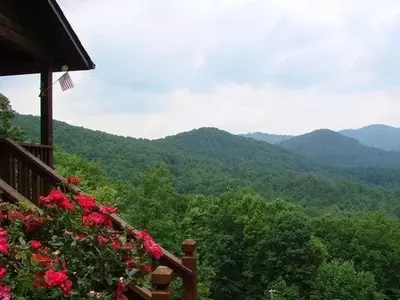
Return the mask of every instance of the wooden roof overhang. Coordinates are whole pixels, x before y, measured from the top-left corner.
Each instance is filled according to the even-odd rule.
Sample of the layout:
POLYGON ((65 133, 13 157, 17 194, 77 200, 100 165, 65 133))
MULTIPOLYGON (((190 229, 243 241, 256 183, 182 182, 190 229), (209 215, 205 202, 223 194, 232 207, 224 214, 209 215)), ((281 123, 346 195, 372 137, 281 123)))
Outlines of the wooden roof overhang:
POLYGON ((44 68, 50 69, 54 72, 62 71, 62 66, 67 65, 69 71, 86 70, 94 69, 95 65, 84 48, 62 11, 60 7, 55 0, 0 0, 0 76, 42 73, 44 68))
POLYGON ((47 146, 46 162, 51 168, 53 164, 53 94, 52 90, 53 78, 53 72, 64 71, 63 66, 68 66, 68 71, 89 70, 94 69, 95 65, 82 45, 58 4, 55 0, 0 0, 0 76, 31 74, 40 73, 40 99, 41 125, 41 144, 47 146))

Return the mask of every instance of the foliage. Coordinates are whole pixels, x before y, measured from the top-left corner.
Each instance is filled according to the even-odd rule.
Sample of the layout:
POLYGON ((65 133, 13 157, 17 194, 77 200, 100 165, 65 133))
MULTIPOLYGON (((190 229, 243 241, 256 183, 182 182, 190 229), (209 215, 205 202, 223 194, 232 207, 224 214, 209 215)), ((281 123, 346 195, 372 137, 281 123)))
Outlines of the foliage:
MULTIPOLYGON (((161 248, 156 244, 147 232, 141 230, 134 241, 132 233, 127 230, 119 231, 113 229, 109 214, 116 213, 116 207, 98 205, 92 197, 82 194, 68 196, 58 189, 51 191, 47 197, 41 197, 42 210, 5 203, 1 204, 0 251, 0 276, 2 280, 0 287, 0 295, 12 294, 14 299, 60 299, 66 297, 77 299, 88 299, 94 297, 102 299, 127 299, 122 295, 128 284, 148 284, 148 274, 152 269, 152 257, 159 258, 162 254, 161 248)), ((71 177, 67 180, 77 183, 76 179, 71 177)))
POLYGON ((15 112, 12 108, 10 104, 9 99, 2 94, 0 92, 0 138, 11 138, 11 139, 20 141, 23 140, 23 135, 21 129, 13 124, 13 119, 15 116, 15 112))
POLYGON ((373 275, 368 272, 357 272, 355 269, 353 264, 349 262, 343 262, 334 261, 322 264, 319 268, 315 280, 310 300, 323 300, 327 299, 348 300, 348 299, 359 300, 369 299, 373 300, 384 299, 382 294, 378 293, 376 290, 376 284, 373 275))
MULTIPOLYGON (((396 215, 400 216, 400 190, 380 187, 355 181, 360 180, 386 186, 396 183, 398 169, 386 167, 323 167, 279 147, 239 137, 214 129, 206 128, 154 141, 119 137, 55 122, 55 139, 59 148, 56 153, 56 168, 64 175, 71 174, 85 178, 81 187, 112 203, 117 203, 123 217, 135 227, 149 229, 166 248, 180 256, 180 242, 187 237, 197 241, 199 299, 213 299, 264 300, 270 298, 269 289, 275 290, 274 299, 285 300, 353 299, 360 300, 398 300, 400 296, 400 245, 400 223, 396 215)), ((33 139, 38 136, 37 121, 34 117, 20 116, 16 119, 33 139)))
MULTIPOLYGON (((56 145, 61 149, 100 164, 106 172, 106 176, 114 181, 122 181, 130 185, 138 185, 141 181, 141 175, 150 168, 164 162, 170 173, 174 184, 180 194, 194 194, 217 195, 230 188, 238 191, 249 186, 267 199, 281 198, 304 207, 308 210, 317 209, 356 211, 364 211, 381 210, 392 213, 400 212, 400 204, 398 200, 400 190, 385 189, 363 183, 341 179, 360 180, 382 185, 399 185, 398 180, 399 169, 387 168, 376 169, 346 167, 342 168, 322 167, 281 147, 239 136, 233 135, 223 131, 211 128, 204 128, 153 141, 142 139, 127 138, 90 130, 80 127, 72 126, 62 122, 54 121, 54 137, 56 145)), ((22 127, 32 141, 36 141, 40 135, 39 118, 19 115, 15 119, 16 123, 22 127)))
MULTIPOLYGON (((151 168, 140 176, 141 180, 138 185, 133 186, 128 183, 109 181, 99 165, 72 154, 65 153, 56 156, 57 167, 61 169, 68 167, 74 159, 82 160, 83 169, 76 168, 80 175, 90 177, 90 171, 103 176, 99 179, 106 187, 116 190, 119 199, 118 203, 122 216, 135 227, 149 229, 165 247, 180 256, 180 242, 186 238, 194 238, 198 244, 199 274, 199 299, 269 299, 268 289, 276 289, 275 298, 288 300, 309 299, 323 293, 317 283, 317 274, 321 274, 318 282, 326 277, 322 276, 321 266, 328 264, 333 260, 352 261, 356 273, 374 275, 374 298, 382 294, 392 300, 397 300, 400 295, 398 265, 400 259, 398 243, 400 236, 400 223, 396 218, 380 214, 352 214, 314 209, 312 215, 304 214, 304 208, 291 204, 282 199, 265 199, 248 187, 239 192, 231 190, 215 195, 192 195, 179 193, 173 183, 173 178, 165 163, 151 168)), ((323 198, 326 191, 322 181, 314 181, 313 185, 320 185, 321 192, 312 197, 306 194, 309 183, 299 182, 298 186, 305 190, 296 197, 304 197, 305 208, 310 208, 323 198)), ((343 187, 338 186, 338 193, 333 195, 341 201, 348 201, 348 205, 359 207, 360 203, 346 199, 340 192, 343 187)), ((344 282, 351 286, 354 282, 350 275, 344 282)), ((379 201, 383 201, 378 192, 372 196, 379 201)), ((337 275, 336 280, 340 280, 341 272, 331 272, 337 275)), ((95 184, 86 188, 91 189, 95 188, 95 184)))

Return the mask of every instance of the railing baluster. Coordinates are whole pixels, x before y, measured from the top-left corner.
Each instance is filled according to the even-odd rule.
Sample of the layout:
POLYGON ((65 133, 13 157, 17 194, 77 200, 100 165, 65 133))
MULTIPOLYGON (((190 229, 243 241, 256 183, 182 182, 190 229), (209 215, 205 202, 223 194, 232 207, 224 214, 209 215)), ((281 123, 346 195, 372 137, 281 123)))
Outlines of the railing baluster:
POLYGON ((17 191, 18 187, 16 179, 17 173, 17 169, 18 165, 16 159, 10 153, 11 167, 11 177, 12 181, 11 182, 11 186, 15 188, 17 191))
POLYGON ((39 206, 39 200, 40 194, 39 189, 40 179, 37 174, 37 173, 32 171, 32 197, 31 201, 35 204, 39 206))
POLYGON ((4 179, 8 184, 12 185, 12 159, 10 153, 7 151, 4 155, 4 167, 5 165, 4 172, 4 179))
POLYGON ((19 189, 20 189, 20 193, 25 197, 29 198, 28 180, 27 176, 28 174, 28 170, 25 165, 21 162, 19 162, 18 174, 18 178, 20 186, 19 189))

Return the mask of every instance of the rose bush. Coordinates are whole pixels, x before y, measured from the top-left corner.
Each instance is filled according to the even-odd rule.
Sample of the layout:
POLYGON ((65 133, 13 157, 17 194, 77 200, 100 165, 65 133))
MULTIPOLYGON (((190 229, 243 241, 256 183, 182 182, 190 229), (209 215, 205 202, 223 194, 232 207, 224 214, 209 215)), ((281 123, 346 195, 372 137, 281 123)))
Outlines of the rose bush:
MULTIPOLYGON (((149 281, 149 274, 152 270, 152 257, 159 259, 162 255, 161 248, 146 231, 140 231, 135 238, 128 230, 113 230, 110 214, 117 212, 116 207, 98 205, 94 199, 88 195, 80 194, 74 196, 63 192, 63 187, 53 190, 45 197, 40 198, 41 209, 24 204, 16 205, 9 203, 0 203, 0 299, 61 299, 65 298, 80 299, 125 299, 124 293, 128 284, 148 285, 149 281)), ((68 184, 79 184, 80 179, 69 177, 68 184)))

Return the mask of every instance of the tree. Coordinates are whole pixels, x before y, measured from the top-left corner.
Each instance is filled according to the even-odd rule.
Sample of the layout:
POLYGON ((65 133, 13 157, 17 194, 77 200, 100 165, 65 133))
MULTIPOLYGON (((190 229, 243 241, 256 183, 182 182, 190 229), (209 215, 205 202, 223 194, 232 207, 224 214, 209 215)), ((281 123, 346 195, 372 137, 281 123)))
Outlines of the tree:
POLYGON ((15 126, 12 122, 13 119, 16 113, 12 108, 9 99, 2 94, 0 92, 0 138, 10 138, 14 140, 21 141, 23 140, 23 135, 21 129, 15 126))
POLYGON ((313 291, 311 295, 311 300, 323 300, 327 299, 344 300, 352 299, 353 300, 366 300, 364 299, 379 300, 384 299, 382 294, 378 293, 376 289, 376 283, 371 272, 357 272, 354 267, 353 263, 347 262, 331 261, 333 262, 322 264, 319 268, 313 286, 313 291))

